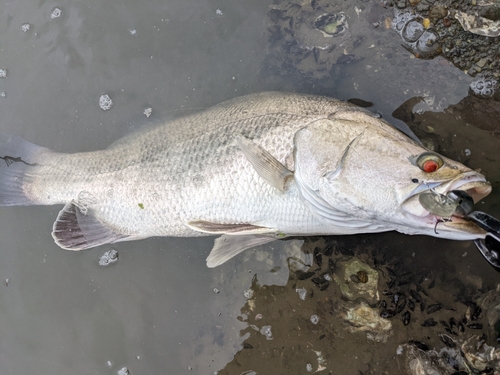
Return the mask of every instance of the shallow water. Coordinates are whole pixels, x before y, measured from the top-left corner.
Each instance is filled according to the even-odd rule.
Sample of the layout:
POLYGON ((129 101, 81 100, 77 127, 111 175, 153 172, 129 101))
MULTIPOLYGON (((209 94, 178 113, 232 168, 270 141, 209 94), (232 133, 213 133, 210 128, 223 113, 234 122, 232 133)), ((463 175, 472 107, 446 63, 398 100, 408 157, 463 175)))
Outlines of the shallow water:
MULTIPOLYGON (((24 1, 5 3, 0 18, 0 68, 7 70, 7 78, 0 78, 0 130, 62 152, 101 149, 122 136, 147 125, 242 94, 272 89, 291 90, 327 94, 343 99, 358 98, 375 103, 373 109, 397 124, 391 113, 408 100, 418 96, 425 97, 417 114, 404 107, 396 117, 407 120, 417 133, 437 145, 442 153, 467 162, 471 168, 481 168, 498 191, 500 179, 498 138, 464 120, 471 108, 442 111, 466 98, 471 78, 441 58, 426 61, 414 58, 400 44, 399 36, 391 29, 370 27, 373 15, 383 18, 390 10, 371 11, 372 4, 353 2, 345 10, 349 17, 351 35, 363 35, 363 43, 354 51, 358 59, 348 64, 339 64, 331 77, 319 84, 293 77, 269 77, 262 73, 268 46, 266 32, 269 0, 235 1, 108 1, 104 2, 24 1), (114 104, 108 112, 99 108, 99 98, 107 92, 114 104), (56 6, 63 12, 59 18, 50 18, 56 6), (142 113, 148 108, 153 108, 149 118, 142 113), (26 32, 20 29, 27 22, 30 26, 26 32), (353 6, 363 9, 358 17, 353 6)), ((287 257, 309 261, 298 240, 272 244, 246 253, 217 269, 207 269, 204 262, 212 246, 212 239, 152 239, 109 246, 78 253, 63 251, 53 243, 50 232, 60 207, 13 207, 0 209, 0 304, 0 374, 115 374, 125 365, 132 374, 209 374, 221 370, 234 374, 252 370, 261 373, 286 373, 297 366, 297 373, 306 373, 306 361, 311 349, 297 350, 287 365, 267 361, 263 352, 253 351, 243 365, 237 361, 249 324, 240 316, 247 300, 244 294, 256 273, 260 284, 292 288, 288 275, 287 257), (110 248, 118 249, 119 261, 105 268, 98 265, 99 257, 110 248)), ((360 247, 366 241, 388 242, 393 253, 421 268, 455 276, 479 289, 495 288, 499 275, 484 261, 472 244, 393 234, 359 237, 360 247)), ((277 349, 287 338, 277 332, 291 329, 289 320, 277 317, 271 323, 277 349)), ((500 218, 499 194, 494 192, 480 208, 500 218)), ((277 298, 276 302, 306 315, 312 307, 303 302, 277 298)), ((355 349, 364 338, 344 335, 341 346, 355 349)), ((372 353, 359 362, 352 358, 352 374, 365 370, 372 353)), ((499 116, 483 121, 499 130, 499 116)), ((331 357, 328 369, 335 368, 331 357)))

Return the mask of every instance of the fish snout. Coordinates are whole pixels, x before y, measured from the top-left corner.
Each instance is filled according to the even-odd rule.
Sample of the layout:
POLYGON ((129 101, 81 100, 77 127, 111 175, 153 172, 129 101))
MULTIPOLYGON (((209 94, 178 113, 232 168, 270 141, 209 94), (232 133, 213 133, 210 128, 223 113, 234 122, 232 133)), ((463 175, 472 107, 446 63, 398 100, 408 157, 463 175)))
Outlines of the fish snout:
POLYGON ((469 171, 460 174, 449 182, 442 184, 435 188, 436 193, 445 195, 452 191, 462 191, 472 198, 475 203, 486 197, 492 191, 491 183, 487 181, 484 175, 474 171, 469 171))

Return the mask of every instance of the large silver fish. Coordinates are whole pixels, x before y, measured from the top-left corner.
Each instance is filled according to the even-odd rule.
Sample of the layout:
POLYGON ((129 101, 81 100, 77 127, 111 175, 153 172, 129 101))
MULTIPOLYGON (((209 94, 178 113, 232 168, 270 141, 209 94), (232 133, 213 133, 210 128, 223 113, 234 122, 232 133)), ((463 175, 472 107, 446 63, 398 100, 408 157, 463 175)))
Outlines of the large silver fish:
POLYGON ((419 195, 431 191, 443 195, 452 190, 464 190, 476 202, 490 193, 491 186, 482 175, 459 163, 427 150, 370 112, 347 103, 326 97, 272 92, 266 92, 233 99, 208 109, 123 138, 102 151, 70 154, 57 153, 15 137, 3 138, 0 142, 0 205, 41 205, 64 204, 53 227, 52 236, 60 247, 71 250, 81 250, 108 243, 141 239, 153 236, 193 236, 221 234, 207 260, 208 266, 213 267, 226 261, 246 248, 292 235, 329 235, 392 231, 460 240, 484 238, 485 232, 473 223, 454 216, 442 218, 426 210, 419 201, 419 195))

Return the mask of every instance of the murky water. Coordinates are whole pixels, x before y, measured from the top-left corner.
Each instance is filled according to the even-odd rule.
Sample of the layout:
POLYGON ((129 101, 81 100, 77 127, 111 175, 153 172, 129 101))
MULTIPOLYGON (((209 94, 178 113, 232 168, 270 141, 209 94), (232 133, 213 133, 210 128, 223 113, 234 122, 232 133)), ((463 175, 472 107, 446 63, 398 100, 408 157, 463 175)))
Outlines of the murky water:
MULTIPOLYGON (((0 81, 0 132, 16 134, 32 142, 64 152, 101 149, 122 136, 147 125, 242 94, 270 89, 293 90, 326 94, 343 99, 358 98, 375 103, 372 109, 397 124, 391 113, 415 96, 424 98, 402 107, 394 116, 409 123, 413 130, 428 143, 444 154, 463 161, 473 168, 481 168, 498 191, 500 180, 499 140, 490 134, 500 128, 498 102, 455 105, 467 96, 471 78, 443 59, 423 60, 415 58, 403 48, 396 32, 383 26, 374 29, 373 23, 390 15, 392 11, 361 0, 341 5, 348 18, 350 38, 362 37, 362 42, 345 53, 357 56, 354 60, 336 65, 328 78, 318 82, 296 76, 275 76, 265 62, 268 55, 269 0, 235 1, 211 0, 123 1, 110 0, 105 2, 29 1, 3 2, 0 17, 0 66, 7 76, 0 81), (107 93, 114 104, 106 112, 100 108, 98 100, 107 93), (473 119, 481 122, 483 129, 470 125, 473 119), (143 114, 150 107, 151 116, 143 114)), ((50 233, 60 207, 17 207, 0 209, 0 374, 115 374, 125 366, 133 374, 210 374, 226 368, 223 373, 306 373, 307 362, 318 366, 318 356, 299 338, 293 338, 300 347, 278 353, 290 339, 291 321, 278 314, 265 322, 272 327, 273 340, 262 340, 275 343, 272 355, 261 350, 241 352, 245 340, 254 335, 243 315, 248 303, 245 294, 256 274, 260 285, 272 285, 294 292, 296 299, 284 298, 285 293, 258 291, 256 298, 285 307, 308 319, 314 309, 296 296, 293 277, 289 280, 288 264, 291 258, 310 265, 312 255, 301 251, 301 240, 274 243, 246 253, 217 269, 207 269, 204 261, 211 248, 212 239, 152 239, 103 247, 80 253, 63 251, 53 243, 50 233), (118 250, 119 261, 106 267, 99 266, 99 257, 112 248, 118 250)), ((359 248, 365 243, 389 244, 386 251, 405 260, 407 267, 461 278, 462 282, 482 290, 493 289, 498 282, 498 274, 484 261, 472 244, 392 234, 359 237, 359 248)), ((371 369, 384 370, 384 365, 371 366, 379 352, 364 337, 340 333, 341 343, 332 339, 328 346, 342 345, 341 356, 325 358, 327 370, 332 370, 342 357, 344 374, 371 369), (363 355, 348 357, 349 348, 362 348, 363 355)), ((494 192, 481 208, 500 218, 499 194, 494 192)), ((396 339, 381 352, 395 354, 396 339)))

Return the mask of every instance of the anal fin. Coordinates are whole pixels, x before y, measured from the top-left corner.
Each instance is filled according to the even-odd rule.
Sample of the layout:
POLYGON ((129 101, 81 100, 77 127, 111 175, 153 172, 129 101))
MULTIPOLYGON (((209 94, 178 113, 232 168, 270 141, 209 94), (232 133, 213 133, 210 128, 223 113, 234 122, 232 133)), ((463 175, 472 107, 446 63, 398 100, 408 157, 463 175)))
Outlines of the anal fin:
POLYGON ((208 268, 213 268, 222 264, 247 249, 274 241, 278 239, 276 236, 254 235, 224 235, 215 239, 213 248, 206 260, 208 268))
POLYGON ((85 215, 73 200, 65 205, 63 209, 59 212, 58 216, 53 226, 52 236, 57 244, 62 248, 68 250, 82 250, 117 241, 124 240, 128 235, 117 233, 101 222, 89 211, 85 215))

